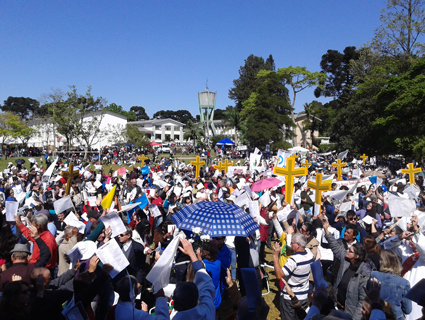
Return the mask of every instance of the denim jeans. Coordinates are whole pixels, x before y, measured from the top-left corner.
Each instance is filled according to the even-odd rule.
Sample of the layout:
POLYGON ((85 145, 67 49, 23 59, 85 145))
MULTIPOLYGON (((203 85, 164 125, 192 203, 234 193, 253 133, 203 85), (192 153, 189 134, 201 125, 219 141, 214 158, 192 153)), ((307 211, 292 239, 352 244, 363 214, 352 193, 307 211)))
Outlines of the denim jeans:
POLYGON ((228 247, 231 253, 231 276, 233 280, 236 280, 236 260, 237 256, 236 254, 236 250, 233 248, 228 247))

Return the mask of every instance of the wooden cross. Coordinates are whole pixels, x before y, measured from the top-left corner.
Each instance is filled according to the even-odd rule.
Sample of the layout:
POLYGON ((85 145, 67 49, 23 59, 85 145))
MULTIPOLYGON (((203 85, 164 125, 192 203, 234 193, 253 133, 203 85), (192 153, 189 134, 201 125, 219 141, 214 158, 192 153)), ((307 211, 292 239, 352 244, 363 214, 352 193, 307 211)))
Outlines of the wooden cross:
POLYGON ((307 159, 302 163, 302 167, 303 166, 307 168, 312 164, 310 163, 309 163, 307 159))
POLYGON ((228 162, 228 158, 227 160, 226 158, 224 162, 220 161, 219 160, 219 164, 214 166, 215 169, 220 170, 221 173, 223 169, 226 175, 227 171, 228 173, 228 168, 229 166, 233 166, 233 162, 228 162))
POLYGON ((149 157, 145 157, 145 156, 143 153, 141 156, 137 158, 137 159, 141 161, 141 167, 144 167, 145 165, 145 160, 149 159, 149 157))
POLYGON ((286 167, 284 168, 280 168, 276 166, 274 168, 273 173, 277 175, 280 175, 285 176, 286 181, 285 190, 285 200, 288 204, 289 203, 291 202, 294 184, 293 181, 294 177, 300 176, 304 176, 308 174, 308 168, 305 167, 301 168, 295 168, 295 157, 291 156, 286 159, 286 167))
POLYGON ((359 157, 363 160, 363 165, 365 165, 365 162, 368 157, 368 155, 367 157, 364 153, 362 156, 359 157))
POLYGON ((339 160, 338 158, 336 163, 332 163, 333 168, 334 167, 337 167, 337 175, 339 180, 343 179, 341 177, 341 168, 347 166, 347 163, 345 162, 343 163, 342 164, 340 158, 339 160))
POLYGON ((73 178, 79 176, 79 170, 73 171, 74 163, 70 162, 72 163, 69 163, 68 171, 62 171, 61 174, 62 177, 67 178, 67 182, 66 186, 65 195, 67 195, 69 194, 71 185, 73 178))
POLYGON ((322 183, 322 173, 317 173, 316 176, 316 181, 314 182, 309 180, 306 185, 310 188, 315 190, 315 203, 320 206, 321 204, 321 193, 324 191, 330 191, 331 189, 331 184, 326 183, 322 183))
POLYGON ((417 173, 418 173, 422 172, 421 168, 414 168, 413 163, 409 163, 408 165, 408 169, 401 169, 401 173, 410 175, 409 176, 410 185, 415 184, 415 179, 414 175, 417 173))
POLYGON ((199 156, 196 156, 196 161, 191 161, 190 164, 194 166, 195 166, 196 170, 196 176, 194 177, 198 177, 200 172, 200 169, 202 165, 205 165, 205 161, 201 161, 199 156))

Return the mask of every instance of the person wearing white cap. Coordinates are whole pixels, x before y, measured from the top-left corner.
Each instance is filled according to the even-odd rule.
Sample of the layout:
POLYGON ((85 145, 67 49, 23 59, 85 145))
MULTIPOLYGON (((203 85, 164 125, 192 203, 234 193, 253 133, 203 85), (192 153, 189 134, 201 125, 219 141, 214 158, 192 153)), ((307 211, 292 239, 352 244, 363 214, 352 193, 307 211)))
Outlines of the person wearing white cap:
POLYGON ((198 191, 196 195, 196 198, 200 201, 208 200, 208 196, 206 192, 205 193, 205 188, 203 184, 201 183, 200 182, 197 186, 198 191))

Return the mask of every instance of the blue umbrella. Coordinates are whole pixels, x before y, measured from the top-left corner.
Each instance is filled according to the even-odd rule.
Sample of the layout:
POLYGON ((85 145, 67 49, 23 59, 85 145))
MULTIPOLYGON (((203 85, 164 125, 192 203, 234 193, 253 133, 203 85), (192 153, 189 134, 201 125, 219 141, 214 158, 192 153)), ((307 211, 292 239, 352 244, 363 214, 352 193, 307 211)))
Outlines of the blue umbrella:
POLYGON ((227 138, 223 138, 225 139, 222 139, 215 144, 217 145, 234 145, 234 142, 227 138))
POLYGON ((235 204, 231 204, 218 201, 215 202, 203 201, 188 206, 182 209, 172 216, 170 217, 176 224, 178 228, 191 231, 193 228, 197 227, 201 228, 204 234, 208 234, 212 237, 229 236, 240 236, 244 237, 249 235, 259 228, 259 226, 252 217, 235 204))

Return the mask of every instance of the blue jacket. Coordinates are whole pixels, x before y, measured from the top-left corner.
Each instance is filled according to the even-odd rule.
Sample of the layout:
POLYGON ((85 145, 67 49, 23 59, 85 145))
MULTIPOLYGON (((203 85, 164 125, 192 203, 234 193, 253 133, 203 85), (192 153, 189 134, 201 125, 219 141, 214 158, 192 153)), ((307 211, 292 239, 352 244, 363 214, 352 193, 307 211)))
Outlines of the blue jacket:
POLYGON ((213 262, 209 261, 210 260, 203 259, 207 273, 209 274, 212 280, 213 284, 215 288, 215 293, 214 304, 216 309, 220 308, 221 302, 221 288, 220 283, 221 267, 221 263, 218 259, 213 262))
POLYGON ((381 286, 380 297, 385 301, 391 304, 395 313, 396 313, 396 318, 400 318, 411 313, 412 309, 412 301, 404 297, 410 289, 410 285, 409 281, 399 276, 397 276, 391 273, 386 273, 375 271, 371 272, 371 278, 376 278, 382 284, 381 286))

